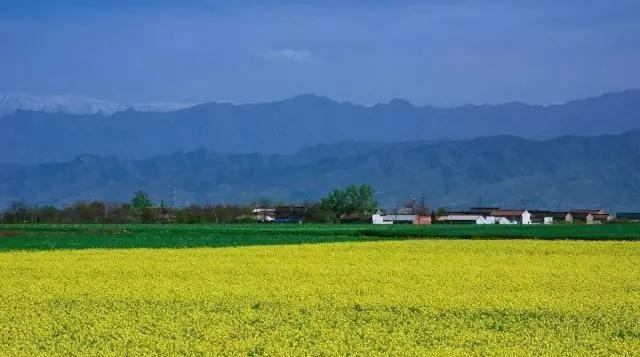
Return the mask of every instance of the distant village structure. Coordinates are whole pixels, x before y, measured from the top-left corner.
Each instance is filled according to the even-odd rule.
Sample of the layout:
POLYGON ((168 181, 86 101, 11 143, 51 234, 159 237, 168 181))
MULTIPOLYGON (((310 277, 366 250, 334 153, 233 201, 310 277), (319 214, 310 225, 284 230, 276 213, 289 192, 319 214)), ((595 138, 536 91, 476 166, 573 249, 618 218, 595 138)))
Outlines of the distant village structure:
POLYGON ((307 208, 299 206, 280 206, 276 208, 257 208, 253 209, 252 213, 257 221, 267 223, 271 222, 280 223, 302 223, 302 218, 307 208))
MULTIPOLYGON (((576 209, 565 211, 559 211, 528 209, 506 209, 498 207, 473 207, 465 211, 452 211, 448 212, 425 214, 423 209, 421 214, 414 214, 410 208, 397 209, 389 213, 381 210, 370 216, 347 215, 342 218, 342 223, 364 223, 368 222, 377 225, 405 224, 422 225, 436 224, 509 225, 588 224, 590 225, 606 223, 614 220, 624 222, 640 222, 640 213, 618 213, 614 216, 601 209, 576 209)), ((284 206, 273 208, 254 208, 252 214, 257 221, 267 223, 301 223, 309 207, 293 206, 284 206)))
MULTIPOLYGON (((376 213, 372 217, 372 224, 394 224, 401 223, 424 224, 474 224, 479 225, 496 224, 507 225, 520 224, 524 225, 537 224, 546 224, 563 223, 570 224, 574 223, 593 224, 600 224, 611 221, 614 217, 600 209, 586 210, 572 210, 564 212, 559 212, 543 210, 513 209, 502 209, 498 207, 472 207, 468 211, 448 212, 437 216, 434 212, 428 219, 423 216, 407 214, 399 215, 390 214, 386 215, 381 212, 376 213)), ((629 213, 629 217, 640 219, 640 217, 632 217, 629 213)))
POLYGON ((419 224, 417 225, 432 224, 432 217, 430 216, 409 214, 398 214, 382 215, 380 211, 372 216, 372 223, 375 224, 419 224))

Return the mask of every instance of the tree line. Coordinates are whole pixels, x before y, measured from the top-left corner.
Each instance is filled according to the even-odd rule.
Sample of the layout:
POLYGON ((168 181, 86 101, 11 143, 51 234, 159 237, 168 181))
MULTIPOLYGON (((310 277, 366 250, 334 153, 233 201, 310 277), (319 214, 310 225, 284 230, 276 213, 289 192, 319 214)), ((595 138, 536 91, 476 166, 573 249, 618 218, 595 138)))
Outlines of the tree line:
MULTIPOLYGON (((265 208, 271 207, 276 208, 283 205, 271 205, 267 202, 260 202, 244 205, 223 204, 207 205, 189 205, 185 207, 170 207, 162 201, 155 205, 145 191, 136 191, 129 203, 110 203, 101 201, 79 202, 61 208, 49 205, 41 206, 30 206, 20 202, 14 202, 0 214, 0 223, 98 223, 102 224, 155 223, 242 223, 257 222, 251 210, 258 207, 265 208)), ((363 219, 375 212, 377 208, 373 188, 368 185, 351 185, 341 189, 336 189, 318 202, 307 202, 297 205, 284 205, 296 207, 302 221, 322 223, 338 223, 359 217, 363 219)))

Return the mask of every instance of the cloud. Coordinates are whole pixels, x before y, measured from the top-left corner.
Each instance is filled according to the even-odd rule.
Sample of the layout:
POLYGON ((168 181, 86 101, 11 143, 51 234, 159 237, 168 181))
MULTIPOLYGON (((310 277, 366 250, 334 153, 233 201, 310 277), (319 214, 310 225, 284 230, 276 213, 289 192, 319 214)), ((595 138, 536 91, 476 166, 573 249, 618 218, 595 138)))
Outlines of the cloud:
POLYGON ((264 53, 264 57, 271 60, 280 61, 284 61, 300 63, 309 63, 314 61, 315 57, 309 50, 303 49, 279 49, 277 50, 269 50, 264 53))

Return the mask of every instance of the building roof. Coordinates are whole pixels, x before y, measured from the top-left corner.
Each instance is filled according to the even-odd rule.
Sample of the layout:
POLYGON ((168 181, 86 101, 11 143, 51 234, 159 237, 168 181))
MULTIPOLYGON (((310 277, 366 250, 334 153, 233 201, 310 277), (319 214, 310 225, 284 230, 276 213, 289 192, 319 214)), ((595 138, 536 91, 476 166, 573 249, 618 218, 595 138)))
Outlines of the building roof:
POLYGON ((388 221, 413 221, 417 216, 418 215, 399 214, 397 215, 387 215, 383 216, 383 220, 388 221))
POLYGON ((270 213, 275 212, 275 208, 257 208, 253 209, 252 213, 270 213))
POLYGON ((598 220, 607 219, 609 218, 609 214, 605 213, 596 213, 585 211, 573 211, 568 213, 575 219, 585 219, 590 215, 591 215, 593 219, 598 220))
POLYGON ((568 213, 570 214, 572 218, 577 219, 584 219, 591 213, 587 211, 572 211, 568 213))
POLYGON ((605 212, 601 209, 573 209, 569 211, 572 214, 576 213, 579 214, 584 214, 586 215, 590 213, 595 214, 605 214, 605 212))
POLYGON ((476 221, 480 218, 484 217, 480 215, 465 215, 455 214, 457 215, 452 215, 442 216, 438 218, 438 221, 476 221))
POLYGON ((491 216, 500 217, 509 217, 522 216, 522 214, 526 211, 524 210, 493 210, 495 211, 491 212, 491 216))
POLYGON ((567 214, 567 212, 556 212, 552 211, 536 210, 529 210, 531 211, 527 211, 533 216, 531 217, 541 218, 546 217, 561 218, 565 218, 567 214))

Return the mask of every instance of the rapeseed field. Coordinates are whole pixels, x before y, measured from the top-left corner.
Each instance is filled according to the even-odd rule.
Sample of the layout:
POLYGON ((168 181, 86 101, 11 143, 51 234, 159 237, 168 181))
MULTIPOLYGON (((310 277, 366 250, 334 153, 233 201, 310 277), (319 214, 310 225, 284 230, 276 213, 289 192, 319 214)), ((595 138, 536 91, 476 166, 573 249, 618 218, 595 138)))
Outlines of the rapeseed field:
POLYGON ((493 356, 640 356, 640 244, 632 242, 546 241, 521 240, 406 240, 400 241, 174 249, 100 249, 0 252, 0 356, 114 356, 175 355, 198 356, 390 355, 493 356))

